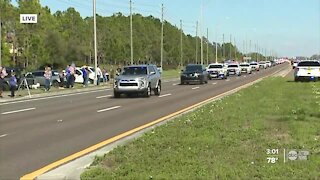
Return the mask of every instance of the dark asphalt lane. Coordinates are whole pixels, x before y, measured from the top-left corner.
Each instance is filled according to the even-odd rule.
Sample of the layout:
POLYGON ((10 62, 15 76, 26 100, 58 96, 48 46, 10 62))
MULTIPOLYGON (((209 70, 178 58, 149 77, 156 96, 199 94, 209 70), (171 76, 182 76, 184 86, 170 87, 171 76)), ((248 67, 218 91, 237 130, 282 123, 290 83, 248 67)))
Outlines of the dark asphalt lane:
POLYGON ((0 123, 0 179, 17 179, 23 175, 31 172, 60 159, 119 134, 162 117, 219 94, 235 88, 277 71, 289 67, 286 65, 280 65, 269 69, 265 70, 249 75, 243 75, 239 78, 235 77, 229 77, 228 80, 211 80, 208 84, 200 85, 172 85, 178 83, 178 81, 163 83, 161 95, 168 95, 163 97, 152 96, 149 98, 129 98, 125 97, 118 99, 104 96, 112 95, 112 90, 99 91, 88 93, 32 101, 1 105, 0 106, 2 113, 29 108, 36 108, 26 111, 18 112, 10 114, 1 114, 0 123), (107 110, 107 108, 119 107, 118 108, 107 110), (100 110, 106 110, 101 112, 96 112, 100 110), (2 138, 1 135, 7 135, 2 138))

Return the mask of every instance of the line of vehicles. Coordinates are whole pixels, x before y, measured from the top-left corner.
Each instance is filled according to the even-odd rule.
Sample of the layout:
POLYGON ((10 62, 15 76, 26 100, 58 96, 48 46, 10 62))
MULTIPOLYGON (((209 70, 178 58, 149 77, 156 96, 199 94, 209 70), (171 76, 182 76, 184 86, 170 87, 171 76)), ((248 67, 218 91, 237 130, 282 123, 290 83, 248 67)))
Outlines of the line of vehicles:
MULTIPOLYGON (((216 79, 227 79, 228 76, 240 76, 243 74, 250 74, 254 71, 258 71, 261 69, 265 69, 284 62, 269 61, 265 61, 257 62, 253 62, 247 63, 246 62, 242 63, 235 62, 229 63, 214 63, 210 64, 206 67, 200 64, 188 64, 185 69, 181 71, 180 76, 180 85, 195 83, 206 84, 209 80, 216 79)), ((160 95, 161 91, 161 73, 156 65, 131 65, 123 68, 119 75, 116 78, 115 76, 113 88, 115 98, 119 98, 122 94, 129 95, 135 94, 144 96, 145 97, 149 97, 153 91, 155 95, 160 95)))
MULTIPOLYGON (((7 74, 8 75, 4 78, 5 84, 5 90, 9 90, 9 85, 8 81, 11 76, 11 72, 15 72, 19 83, 25 78, 27 83, 29 86, 38 84, 40 86, 45 86, 45 76, 44 78, 45 71, 43 70, 37 70, 30 72, 25 73, 27 74, 22 74, 20 70, 16 68, 6 68, 7 74)), ((56 70, 52 70, 51 82, 51 86, 58 87, 62 83, 60 82, 65 83, 66 79, 65 74, 61 79, 61 76, 59 76, 59 72, 56 70)), ((76 67, 74 77, 75 75, 75 83, 84 83, 83 72, 80 67, 76 67)), ((87 68, 88 71, 89 83, 93 84, 95 76, 95 71, 93 67, 89 66, 87 68)))

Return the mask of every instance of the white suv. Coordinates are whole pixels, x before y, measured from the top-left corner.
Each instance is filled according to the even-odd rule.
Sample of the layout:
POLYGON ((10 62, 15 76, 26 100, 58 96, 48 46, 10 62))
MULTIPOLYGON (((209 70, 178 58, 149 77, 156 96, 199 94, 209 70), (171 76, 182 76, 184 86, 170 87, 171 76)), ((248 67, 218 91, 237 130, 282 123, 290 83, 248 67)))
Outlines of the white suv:
POLYGON ((320 62, 318 61, 302 61, 298 63, 297 66, 294 71, 294 79, 295 81, 299 81, 303 79, 308 80, 315 81, 320 79, 320 62))
POLYGON ((240 64, 241 72, 245 73, 250 74, 252 73, 252 69, 250 65, 251 64, 246 63, 242 63, 240 64))
POLYGON ((228 75, 236 75, 241 76, 241 69, 239 65, 240 64, 228 64, 227 71, 228 69, 228 75))
POLYGON ((208 68, 207 66, 207 70, 209 77, 209 79, 216 78, 226 79, 227 77, 227 68, 224 64, 220 63, 212 63, 214 64, 209 64, 208 68))

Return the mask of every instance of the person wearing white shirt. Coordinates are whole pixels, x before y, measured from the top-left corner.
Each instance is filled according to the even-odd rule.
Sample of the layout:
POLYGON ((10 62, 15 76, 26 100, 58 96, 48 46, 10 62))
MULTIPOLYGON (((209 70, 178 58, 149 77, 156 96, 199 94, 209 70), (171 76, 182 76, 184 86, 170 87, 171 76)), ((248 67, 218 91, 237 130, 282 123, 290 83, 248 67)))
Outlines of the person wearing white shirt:
POLYGON ((99 66, 97 66, 97 71, 96 69, 97 75, 97 85, 101 84, 100 83, 100 80, 102 76, 102 72, 99 66))

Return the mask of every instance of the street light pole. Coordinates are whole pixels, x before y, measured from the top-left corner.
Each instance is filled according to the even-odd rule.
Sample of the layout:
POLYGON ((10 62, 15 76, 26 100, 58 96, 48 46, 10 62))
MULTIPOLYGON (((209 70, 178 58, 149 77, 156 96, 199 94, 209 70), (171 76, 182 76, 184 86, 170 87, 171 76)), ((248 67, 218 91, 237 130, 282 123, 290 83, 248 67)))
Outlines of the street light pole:
POLYGON ((2 25, 1 16, 0 18, 0 66, 2 66, 2 53, 1 49, 2 47, 2 25))
POLYGON ((97 40, 96 25, 96 0, 93 0, 93 8, 94 24, 94 54, 95 71, 94 84, 97 84, 97 79, 98 81, 97 76, 97 40))
POLYGON ((208 48, 209 50, 208 45, 209 44, 208 37, 209 39, 208 34, 209 36, 208 31, 208 27, 207 30, 207 58, 206 56, 207 60, 207 65, 209 62, 209 51, 208 48))
POLYGON ((223 59, 225 59, 225 50, 224 37, 224 33, 223 35, 223 59))
POLYGON ((218 53, 217 49, 218 41, 218 30, 216 27, 216 33, 215 37, 216 35, 215 49, 215 60, 216 64, 218 61, 218 57, 217 53, 218 53))
POLYGON ((164 20, 163 15, 164 7, 162 3, 161 10, 161 20, 162 24, 161 29, 161 61, 160 65, 162 70, 163 70, 163 35, 164 31, 163 33, 164 29, 164 20))
POLYGON ((196 21, 196 65, 198 62, 198 21, 196 21))
POLYGON ((181 69, 183 66, 183 48, 182 44, 183 38, 182 23, 182 20, 180 20, 180 29, 181 33, 180 42, 180 63, 181 69))
POLYGON ((131 65, 133 65, 133 32, 132 17, 132 0, 130 0, 130 38, 131 52, 131 65))

